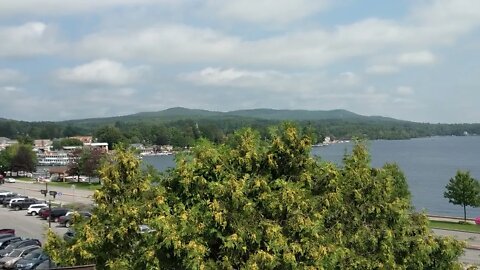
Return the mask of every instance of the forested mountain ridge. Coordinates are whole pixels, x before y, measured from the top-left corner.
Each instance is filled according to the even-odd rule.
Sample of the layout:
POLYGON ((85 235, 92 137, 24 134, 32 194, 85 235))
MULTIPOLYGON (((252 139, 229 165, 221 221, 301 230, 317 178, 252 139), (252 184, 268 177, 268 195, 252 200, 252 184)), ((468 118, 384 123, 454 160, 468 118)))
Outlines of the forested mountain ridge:
POLYGON ((332 119, 339 119, 346 120, 350 119, 363 120, 387 120, 396 121, 396 119, 376 116, 364 116, 345 110, 338 109, 336 110, 318 110, 314 111, 306 110, 288 110, 262 109, 240 110, 225 112, 212 111, 196 109, 191 109, 180 107, 176 107, 160 111, 154 112, 142 112, 130 115, 102 118, 97 118, 73 120, 64 121, 64 122, 73 124, 77 123, 86 124, 104 123, 109 122, 113 123, 117 121, 127 122, 140 120, 145 121, 171 121, 191 119, 214 119, 221 118, 242 117, 258 119, 284 121, 310 121, 332 119))
POLYGON ((0 119, 0 137, 16 138, 22 136, 27 136, 33 139, 49 139, 81 135, 93 135, 100 141, 106 141, 112 144, 118 142, 154 144, 170 144, 181 147, 194 144, 195 140, 202 137, 217 142, 221 142, 230 134, 241 128, 250 127, 258 130, 263 137, 269 137, 269 127, 277 125, 283 121, 294 121, 299 128, 306 129, 320 142, 327 136, 339 139, 348 139, 354 137, 365 137, 369 139, 405 139, 418 137, 475 134, 480 134, 480 124, 441 124, 419 123, 378 116, 365 116, 344 110, 318 111, 259 109, 222 112, 190 109, 178 107, 156 112, 143 112, 129 115, 103 118, 82 119, 54 122, 31 122, 0 119))

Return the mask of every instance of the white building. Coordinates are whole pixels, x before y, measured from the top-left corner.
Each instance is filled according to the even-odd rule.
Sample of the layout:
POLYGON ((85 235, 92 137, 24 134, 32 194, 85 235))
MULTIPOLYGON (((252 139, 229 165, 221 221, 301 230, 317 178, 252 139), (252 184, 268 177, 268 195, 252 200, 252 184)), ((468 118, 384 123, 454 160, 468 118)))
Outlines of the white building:
POLYGON ((41 166, 64 166, 68 165, 70 161, 70 157, 68 153, 69 152, 61 151, 50 151, 48 152, 37 152, 38 165, 41 166))
POLYGON ((4 137, 0 137, 0 151, 5 149, 5 148, 14 144, 18 143, 18 141, 9 139, 9 138, 4 137))

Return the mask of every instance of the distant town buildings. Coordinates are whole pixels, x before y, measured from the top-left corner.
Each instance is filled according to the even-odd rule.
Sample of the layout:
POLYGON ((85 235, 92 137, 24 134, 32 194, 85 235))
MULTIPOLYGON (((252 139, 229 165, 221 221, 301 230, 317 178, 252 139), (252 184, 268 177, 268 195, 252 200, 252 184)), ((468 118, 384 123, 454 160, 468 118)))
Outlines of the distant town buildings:
POLYGON ((146 147, 142 144, 131 144, 131 146, 139 151, 141 156, 146 156, 165 155, 169 155, 173 154, 173 146, 169 145, 155 145, 150 147, 146 147))
POLYGON ((71 139, 77 139, 83 143, 84 145, 87 144, 91 144, 93 141, 93 137, 91 136, 74 136, 72 137, 68 137, 71 139))
POLYGON ((18 143, 18 141, 16 140, 12 140, 8 138, 4 137, 0 137, 0 151, 11 145, 18 143))
POLYGON ((34 149, 36 149, 38 151, 49 151, 51 148, 53 144, 53 141, 51 140, 47 140, 41 139, 39 140, 34 140, 34 149))

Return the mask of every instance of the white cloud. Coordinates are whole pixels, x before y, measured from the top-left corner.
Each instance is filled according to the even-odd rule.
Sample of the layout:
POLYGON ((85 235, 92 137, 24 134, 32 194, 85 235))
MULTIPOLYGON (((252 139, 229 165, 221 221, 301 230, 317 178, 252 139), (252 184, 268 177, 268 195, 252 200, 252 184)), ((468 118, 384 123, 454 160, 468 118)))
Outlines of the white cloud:
POLYGON ((53 54, 57 52, 62 45, 59 42, 56 37, 55 29, 52 27, 42 22, 30 22, 19 26, 5 27, 0 27, 0 58, 9 57, 25 57, 38 55, 53 54))
POLYGON ((199 71, 181 75, 180 78, 201 85, 227 86, 250 87, 270 81, 281 78, 286 76, 286 75, 273 71, 251 71, 232 68, 225 69, 209 67, 199 71))
POLYGON ((116 86, 127 85, 135 82, 142 76, 142 72, 145 72, 147 68, 145 66, 141 66, 130 68, 125 67, 122 63, 117 62, 106 59, 100 59, 69 69, 59 69, 56 74, 58 79, 62 81, 78 84, 97 85, 116 86))
POLYGON ((205 7, 208 13, 214 13, 214 16, 217 16, 223 19, 236 20, 244 22, 255 23, 284 24, 305 18, 321 11, 328 7, 330 0, 264 0, 260 1, 254 0, 238 0, 234 1, 216 0, 207 0, 205 7))
POLYGON ((380 75, 397 73, 399 70, 399 68, 395 66, 391 65, 374 65, 367 67, 368 68, 364 71, 368 74, 371 74, 380 75))
POLYGON ((4 91, 5 92, 7 92, 12 93, 21 91, 21 89, 14 86, 2 86, 4 87, 0 87, 0 89, 4 91))
POLYGON ((408 96, 413 94, 414 92, 413 88, 409 86, 398 86, 396 90, 397 94, 404 96, 408 96))
POLYGON ((11 83, 21 83, 25 81, 26 81, 27 77, 24 75, 20 72, 16 70, 10 69, 0 69, 0 84, 11 83))
POLYGON ((128 59, 143 59, 147 61, 171 63, 194 62, 207 61, 211 60, 216 61, 223 59, 234 54, 239 44, 239 39, 227 36, 210 29, 201 29, 183 25, 161 25, 142 29, 136 29, 131 32, 127 31, 99 33, 87 36, 80 44, 79 48, 80 54, 97 56, 100 55, 107 55, 115 58, 128 59))
MULTIPOLYGON (((297 67, 308 68, 321 67, 334 63, 360 57, 368 57, 382 53, 395 53, 399 51, 413 52, 399 56, 398 61, 403 64, 423 64, 435 62, 435 57, 429 50, 417 51, 419 47, 424 48, 429 48, 443 43, 445 39, 452 39, 452 34, 437 29, 432 25, 427 25, 416 23, 404 23, 370 18, 350 24, 338 26, 330 30, 319 28, 299 29, 293 31, 250 39, 225 33, 219 30, 178 24, 163 24, 151 27, 122 30, 105 30, 85 37, 79 44, 78 49, 81 55, 100 57, 109 57, 119 59, 130 59, 164 63, 196 63, 222 65, 226 62, 236 65, 268 67, 297 67)), ((387 72, 393 72, 395 68, 390 68, 387 72)))
POLYGON ((97 12, 104 9, 126 6, 139 6, 147 4, 173 4, 181 0, 100 0, 102 1, 94 0, 68 1, 68 4, 63 0, 43 0, 40 2, 37 0, 23 0, 19 1, 15 0, 2 0, 0 3, 0 16, 7 17, 12 17, 20 15, 65 15, 82 13, 87 12, 97 12))
POLYGON ((360 84, 362 80, 360 76, 352 72, 348 71, 349 72, 344 72, 339 74, 335 80, 334 82, 337 84, 350 87, 352 86, 356 86, 360 84))
POLYGON ((399 64, 408 65, 428 65, 432 64, 436 62, 436 58, 435 55, 428 51, 417 51, 419 52, 414 52, 404 53, 398 56, 397 61, 399 64))
POLYGON ((480 2, 473 0, 435 0, 431 1, 424 1, 413 13, 413 17, 422 23, 436 28, 438 32, 442 32, 450 36, 454 36, 468 32, 480 24, 480 2))

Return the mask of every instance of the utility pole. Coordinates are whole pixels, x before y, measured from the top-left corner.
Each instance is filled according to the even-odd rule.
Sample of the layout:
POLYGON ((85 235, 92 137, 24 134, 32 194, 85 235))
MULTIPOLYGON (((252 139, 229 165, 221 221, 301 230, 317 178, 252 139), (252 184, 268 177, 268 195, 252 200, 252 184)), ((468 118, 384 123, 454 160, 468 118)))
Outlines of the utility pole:
MULTIPOLYGON (((49 190, 48 189, 48 182, 45 182, 45 189, 40 190, 41 194, 43 194, 46 201, 47 194, 50 194, 55 200, 56 194, 57 196, 57 191, 49 190)), ((48 200, 49 214, 48 218, 49 230, 51 227, 51 198, 50 196, 48 200)))
MULTIPOLYGON (((55 199, 56 194, 57 196, 57 192, 55 191, 49 191, 48 188, 48 182, 45 182, 45 189, 40 190, 41 194, 43 194, 46 201, 47 193, 51 195, 55 199)), ((49 213, 48 220, 48 226, 50 230, 51 228, 51 197, 49 197, 48 202, 49 213)), ((49 270, 51 267, 51 260, 49 256, 49 270)))

